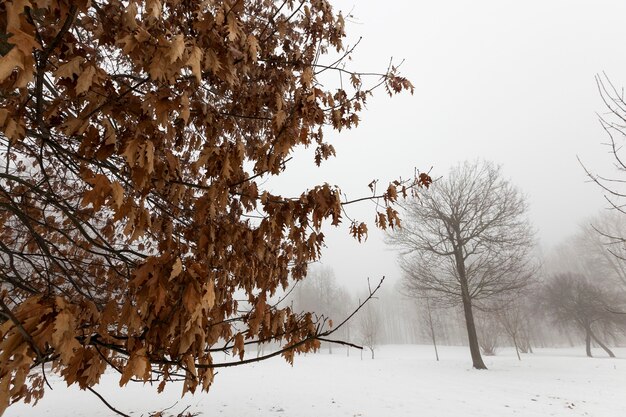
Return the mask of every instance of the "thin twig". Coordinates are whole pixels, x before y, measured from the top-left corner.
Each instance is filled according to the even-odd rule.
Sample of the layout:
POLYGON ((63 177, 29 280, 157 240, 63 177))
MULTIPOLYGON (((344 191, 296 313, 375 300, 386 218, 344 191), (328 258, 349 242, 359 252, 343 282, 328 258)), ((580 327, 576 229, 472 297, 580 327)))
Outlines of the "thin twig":
POLYGON ((131 416, 120 411, 115 408, 110 404, 107 402, 105 398, 92 388, 88 386, 87 389, 88 390, 98 397, 108 408, 119 415, 123 416, 124 417, 131 417, 131 416))

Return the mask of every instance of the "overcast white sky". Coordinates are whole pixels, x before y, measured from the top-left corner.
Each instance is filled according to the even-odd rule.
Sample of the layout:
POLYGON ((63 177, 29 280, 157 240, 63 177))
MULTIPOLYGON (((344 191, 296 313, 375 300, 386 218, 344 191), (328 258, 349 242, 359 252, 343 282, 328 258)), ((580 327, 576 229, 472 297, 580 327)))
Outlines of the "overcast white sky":
MULTIPOLYGON (((337 150, 337 157, 317 169, 312 164, 310 155, 296 155, 284 180, 293 191, 325 181, 339 185, 351 198, 368 195, 367 184, 375 178, 385 181, 412 174, 414 167, 424 171, 432 168, 433 176, 445 175, 450 165, 465 159, 483 158, 502 164, 505 175, 527 195, 531 206, 530 216, 543 250, 548 249, 576 231, 579 224, 608 205, 597 187, 586 182, 584 172, 576 158, 577 154, 592 170, 607 174, 611 172, 611 160, 602 144, 607 140, 595 114, 604 111, 594 79, 595 75, 604 71, 617 86, 626 86, 626 54, 623 49, 626 36, 626 1, 484 0, 411 1, 335 0, 335 7, 354 16, 347 25, 349 40, 363 39, 353 59, 353 68, 361 71, 384 70, 391 56, 397 62, 403 59, 402 72, 416 87, 414 96, 407 94, 389 99, 381 89, 363 114, 361 126, 354 131, 328 134, 337 150)), ((328 230, 328 245, 321 263, 333 267, 340 281, 351 288, 365 288, 367 276, 374 280, 385 274, 392 282, 400 278, 394 254, 384 246, 381 233, 371 233, 367 242, 359 245, 348 236, 348 222, 338 230, 328 230)), ((355 217, 372 222, 374 215, 373 206, 366 204, 351 210, 355 217)))

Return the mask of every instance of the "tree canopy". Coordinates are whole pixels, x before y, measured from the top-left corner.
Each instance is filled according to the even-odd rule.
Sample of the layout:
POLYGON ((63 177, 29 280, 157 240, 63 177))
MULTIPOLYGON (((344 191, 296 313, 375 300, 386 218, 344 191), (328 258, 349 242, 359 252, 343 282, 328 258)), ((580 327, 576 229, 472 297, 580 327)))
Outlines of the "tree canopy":
MULTIPOLYGON (((161 391, 169 380, 184 380, 183 392, 210 388, 216 367, 243 364, 246 346, 271 340, 283 343, 280 353, 290 362, 295 352, 316 349, 325 330, 310 315, 268 303, 273 294, 306 276, 307 265, 319 258, 324 241, 323 224, 340 225, 344 203, 339 188, 324 183, 295 196, 275 195, 263 189, 264 177, 282 174, 295 146, 313 147, 316 165, 335 154, 323 133, 357 126, 361 110, 373 89, 380 86, 390 94, 412 89, 410 82, 398 75, 394 66, 372 78, 345 68, 351 49, 344 46, 344 18, 325 1, 217 0, 209 1, 149 0, 108 1, 14 0, 0 3, 0 280, 1 284, 0 413, 13 401, 40 399, 46 379, 43 364, 48 363, 69 383, 91 390, 107 367, 121 372, 120 386, 132 380, 157 382, 161 391), (319 81, 321 73, 335 73, 340 88, 327 87, 319 81), (238 355, 240 361, 219 363, 213 353, 225 351, 238 355), (42 372, 27 375, 41 365, 42 372)), ((406 182, 396 181, 375 198, 384 201, 375 221, 379 227, 397 227, 400 218, 390 204, 407 191, 431 182, 424 173, 406 182)), ((368 233, 365 224, 352 222, 349 231, 360 240, 368 233)))

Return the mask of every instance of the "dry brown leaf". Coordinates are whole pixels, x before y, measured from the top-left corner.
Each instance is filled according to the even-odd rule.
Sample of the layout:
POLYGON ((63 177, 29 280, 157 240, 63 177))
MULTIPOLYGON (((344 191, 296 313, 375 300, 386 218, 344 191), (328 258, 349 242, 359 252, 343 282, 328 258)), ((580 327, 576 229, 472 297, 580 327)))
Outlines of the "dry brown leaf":
POLYGON ((240 360, 243 360, 244 356, 244 338, 242 333, 238 333, 235 338, 233 350, 233 354, 237 354, 238 352, 240 360))
POLYGON ((16 68, 24 69, 23 60, 23 56, 21 52, 14 46, 9 52, 9 53, 1 57, 0 58, 0 82, 4 80, 9 77, 16 68))
POLYGON ((81 64, 83 61, 83 57, 77 56, 69 61, 59 66, 57 70, 54 73, 55 77, 60 78, 73 78, 73 76, 81 73, 81 64))
POLYGON ((179 276, 182 271, 183 267, 182 262, 180 258, 177 258, 172 267, 172 271, 171 271, 169 279, 171 280, 178 276, 179 276))
POLYGON ((214 306, 215 302, 215 295, 214 282, 210 279, 207 284, 205 286, 205 292, 202 300, 203 304, 204 307, 207 312, 214 306))
POLYGON ((119 208, 122 206, 124 199, 124 190, 120 183, 117 181, 115 181, 111 183, 111 192, 113 197, 113 201, 116 207, 119 208))
POLYGON ((170 64, 175 62, 177 60, 182 57, 185 49, 185 38, 183 34, 179 34, 174 36, 171 42, 169 51, 168 51, 167 55, 170 64))
POLYGON ((186 65, 190 66, 193 74, 196 78, 197 82, 200 83, 202 79, 202 69, 201 65, 203 53, 201 49, 197 46, 194 46, 190 54, 189 53, 189 58, 186 65))
POLYGON ((96 69, 93 65, 88 65, 80 74, 77 80, 76 87, 76 93, 81 94, 87 91, 92 87, 93 79, 96 73, 96 69))

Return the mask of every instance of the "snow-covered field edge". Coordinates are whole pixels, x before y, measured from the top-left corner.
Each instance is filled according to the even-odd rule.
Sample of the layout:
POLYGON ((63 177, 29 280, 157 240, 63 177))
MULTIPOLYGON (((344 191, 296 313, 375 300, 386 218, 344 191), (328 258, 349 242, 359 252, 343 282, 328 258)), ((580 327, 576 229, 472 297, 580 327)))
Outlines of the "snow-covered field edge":
MULTIPOLYGON (((594 358, 585 358, 584 347, 560 349, 536 349, 534 354, 523 355, 519 362, 513 349, 501 349, 496 356, 484 358, 489 371, 472 370, 467 347, 442 346, 439 350, 441 360, 436 363, 432 346, 410 345, 389 345, 378 348, 374 361, 366 351, 362 357, 357 350, 351 349, 349 357, 345 348, 335 348, 332 355, 324 351, 297 357, 293 367, 279 358, 252 365, 221 370, 209 393, 198 393, 180 398, 181 386, 171 383, 162 394, 156 395, 156 386, 133 384, 119 390, 119 374, 106 373, 97 390, 118 409, 132 416, 148 416, 149 412, 171 407, 168 413, 175 414, 185 409, 200 416, 242 417, 249 416, 302 417, 370 416, 374 417, 401 416, 437 417, 565 416, 626 417, 626 348, 616 348, 617 359, 606 358, 600 349, 594 350, 594 358)), ((8 417, 39 417, 46 416, 107 417, 116 415, 92 394, 73 387, 68 388, 59 377, 47 375, 53 387, 35 407, 22 404, 12 405, 4 415, 8 417)))

